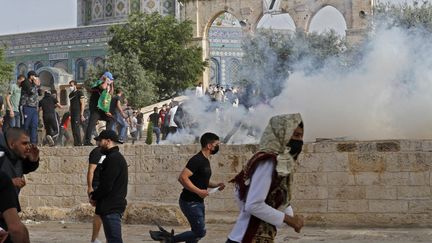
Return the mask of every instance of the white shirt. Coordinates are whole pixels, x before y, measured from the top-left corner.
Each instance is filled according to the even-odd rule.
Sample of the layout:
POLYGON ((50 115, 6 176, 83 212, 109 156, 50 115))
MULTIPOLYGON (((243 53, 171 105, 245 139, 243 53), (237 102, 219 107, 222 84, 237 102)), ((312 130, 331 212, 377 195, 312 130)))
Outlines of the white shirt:
POLYGON ((197 86, 196 89, 195 95, 198 97, 202 97, 203 95, 203 88, 201 86, 197 86))
POLYGON ((178 127, 176 123, 174 121, 174 117, 177 110, 178 106, 176 106, 172 108, 169 111, 170 120, 169 123, 169 127, 178 127))
MULTIPOLYGON (((272 178, 272 174, 274 170, 274 165, 272 161, 268 160, 257 167, 251 179, 250 187, 247 195, 246 202, 244 202, 239 199, 238 192, 236 194, 236 199, 240 210, 240 214, 237 219, 233 229, 229 235, 229 239, 234 241, 241 242, 246 231, 251 215, 253 215, 258 218, 277 227, 283 226, 285 213, 274 208, 265 203, 265 200, 269 192, 272 178)), ((290 210, 289 206, 286 211, 290 210)))
POLYGON ((133 116, 132 116, 130 120, 131 120, 131 129, 130 127, 131 131, 129 132, 133 132, 137 131, 137 125, 136 127, 137 123, 137 118, 133 116))

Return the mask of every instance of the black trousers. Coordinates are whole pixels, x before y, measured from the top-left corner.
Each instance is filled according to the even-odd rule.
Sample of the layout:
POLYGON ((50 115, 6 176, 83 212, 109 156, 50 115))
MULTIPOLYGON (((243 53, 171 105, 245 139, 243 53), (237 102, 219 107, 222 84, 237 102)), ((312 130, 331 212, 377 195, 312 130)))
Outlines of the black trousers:
POLYGON ((72 113, 71 111, 71 126, 73 137, 74 142, 74 146, 81 146, 82 144, 81 131, 81 118, 79 113, 72 113))
POLYGON ((84 144, 90 144, 91 142, 91 137, 93 133, 95 130, 97 121, 102 120, 106 121, 107 122, 106 126, 109 127, 112 122, 114 122, 112 118, 107 116, 106 113, 99 109, 97 109, 93 111, 90 111, 90 115, 88 124, 85 135, 85 139, 84 144))
POLYGON ((46 134, 51 136, 54 140, 58 137, 59 133, 59 123, 57 117, 58 116, 54 113, 52 114, 45 114, 43 117, 44 126, 46 131, 46 134))

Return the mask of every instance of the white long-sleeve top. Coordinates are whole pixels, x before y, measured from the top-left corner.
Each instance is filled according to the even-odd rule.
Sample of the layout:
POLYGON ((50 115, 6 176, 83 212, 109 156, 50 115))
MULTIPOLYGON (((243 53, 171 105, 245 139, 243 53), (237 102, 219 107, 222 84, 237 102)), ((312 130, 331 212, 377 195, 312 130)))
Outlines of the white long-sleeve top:
POLYGON ((246 231, 251 215, 253 215, 258 218, 277 227, 283 226, 285 214, 286 213, 292 216, 292 211, 291 206, 287 208, 284 213, 266 204, 265 201, 270 189, 272 178, 272 174, 274 170, 274 165, 271 160, 267 160, 266 162, 259 164, 252 176, 246 200, 246 202, 239 199, 238 191, 236 197, 240 212, 233 229, 228 237, 231 241, 241 242, 246 231))

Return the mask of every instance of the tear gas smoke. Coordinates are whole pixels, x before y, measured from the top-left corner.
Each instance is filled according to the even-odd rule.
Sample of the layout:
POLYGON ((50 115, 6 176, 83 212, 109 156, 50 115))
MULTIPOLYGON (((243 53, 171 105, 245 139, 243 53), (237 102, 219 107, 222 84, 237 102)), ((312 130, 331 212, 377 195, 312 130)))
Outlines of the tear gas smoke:
MULTIPOLYGON (((198 99, 192 95, 189 101, 185 105, 185 109, 195 123, 194 127, 186 133, 193 134, 187 138, 180 133, 170 139, 172 143, 192 143, 196 137, 207 131, 214 132, 223 138, 230 132, 235 125, 241 123, 240 127, 229 142, 237 144, 252 143, 257 143, 262 132, 270 117, 278 114, 298 112, 302 114, 305 126, 305 141, 312 141, 320 137, 330 138, 343 137, 350 139, 370 140, 377 139, 409 139, 416 138, 420 139, 432 137, 432 72, 432 45, 430 41, 430 34, 418 33, 409 33, 402 29, 394 28, 376 30, 374 35, 362 49, 362 60, 348 71, 339 65, 335 65, 332 61, 318 72, 311 74, 307 74, 297 71, 281 82, 282 92, 267 104, 257 105, 252 112, 243 107, 235 108, 228 104, 223 105, 217 113, 208 98, 198 99)), ((267 79, 260 82, 267 83, 267 79)))

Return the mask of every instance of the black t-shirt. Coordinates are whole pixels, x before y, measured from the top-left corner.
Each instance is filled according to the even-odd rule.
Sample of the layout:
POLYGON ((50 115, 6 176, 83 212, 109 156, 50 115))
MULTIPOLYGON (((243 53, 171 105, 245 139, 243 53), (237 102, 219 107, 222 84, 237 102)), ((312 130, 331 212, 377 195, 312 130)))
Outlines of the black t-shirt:
POLYGON ((106 155, 103 155, 99 147, 96 147, 90 152, 89 157, 89 164, 93 164, 97 165, 97 166, 94 172, 92 184, 95 185, 99 184, 100 165, 106 157, 106 155))
POLYGON ((79 90, 75 90, 69 94, 70 104, 70 112, 74 114, 80 114, 81 109, 81 105, 80 100, 85 97, 84 96, 83 93, 79 90))
POLYGON ((55 111, 56 105, 58 102, 58 100, 51 95, 47 96, 43 96, 45 97, 43 99, 39 101, 39 107, 41 107, 43 111, 43 116, 50 115, 55 115, 55 111))
MULTIPOLYGON (((207 189, 210 181, 211 173, 211 169, 209 160, 200 152, 191 158, 188 162, 186 166, 193 174, 189 178, 193 184, 197 187, 201 189, 207 189)), ((203 199, 198 195, 190 191, 185 188, 184 187, 180 197, 181 200, 188 201, 203 202, 203 199)))
POLYGON ((89 101, 89 109, 90 111, 94 111, 97 110, 98 101, 100 97, 100 92, 98 88, 91 90, 91 93, 89 101))
POLYGON ((137 118, 137 124, 138 124, 142 125, 144 121, 143 115, 144 114, 140 112, 140 114, 139 112, 136 118, 137 118))
POLYGON ((154 127, 158 127, 159 118, 159 114, 157 113, 152 113, 149 117, 149 118, 152 123, 154 127))
POLYGON ((110 105, 110 113, 114 114, 117 110, 117 103, 120 99, 122 97, 115 95, 117 96, 112 97, 110 105))
POLYGON ((0 171, 0 214, 1 214, 8 209, 13 208, 15 208, 19 211, 17 212, 21 211, 20 204, 19 206, 18 196, 15 190, 15 188, 10 177, 6 174, 5 173, 0 171))

